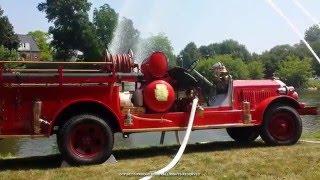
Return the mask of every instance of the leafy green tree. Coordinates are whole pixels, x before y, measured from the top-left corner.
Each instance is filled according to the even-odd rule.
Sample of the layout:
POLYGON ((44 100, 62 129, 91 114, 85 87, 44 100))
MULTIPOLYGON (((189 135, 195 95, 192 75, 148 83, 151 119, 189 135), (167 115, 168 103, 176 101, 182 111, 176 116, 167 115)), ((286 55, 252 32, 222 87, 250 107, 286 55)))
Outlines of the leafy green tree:
POLYGON ((303 87, 307 85, 308 79, 313 76, 313 71, 311 65, 311 59, 307 58, 301 60, 297 57, 293 56, 291 56, 287 58, 287 60, 281 62, 278 71, 277 69, 277 74, 280 78, 282 80, 289 85, 291 85, 297 88, 303 87))
POLYGON ((239 58, 246 62, 248 62, 251 58, 251 56, 249 52, 245 46, 236 41, 231 39, 232 40, 227 40, 223 41, 220 45, 220 51, 219 53, 223 55, 224 54, 229 54, 236 58, 239 58))
POLYGON ((35 40, 41 52, 40 57, 41 60, 49 61, 53 60, 53 52, 51 47, 50 46, 49 41, 50 37, 48 33, 38 30, 37 31, 29 32, 28 34, 32 36, 35 40))
MULTIPOLYGON (((2 45, 0 45, 0 60, 11 61, 15 61, 19 60, 19 55, 17 51, 18 50, 12 49, 11 50, 7 48, 2 45)), ((20 67, 18 68, 23 68, 25 67, 20 65, 22 64, 9 63, 11 64, 5 64, 5 67, 8 68, 13 68, 20 67)))
POLYGON ((231 75, 232 75, 233 79, 248 79, 249 77, 248 69, 247 66, 241 59, 232 57, 231 55, 218 55, 211 58, 205 59, 201 59, 199 62, 199 63, 196 68, 200 73, 206 77, 206 78, 211 79, 213 78, 213 73, 210 69, 215 63, 220 62, 224 64, 231 75))
POLYGON ((0 47, 0 60, 11 61, 17 61, 19 59, 19 55, 17 51, 13 49, 11 50, 7 48, 2 45, 0 47))
POLYGON ((221 56, 221 57, 217 59, 224 64, 234 79, 249 79, 249 74, 247 66, 242 59, 231 57, 233 56, 221 56))
POLYGON ((182 62, 180 62, 181 66, 185 68, 189 67, 193 62, 200 59, 201 55, 195 43, 194 42, 190 42, 180 53, 181 58, 182 56, 182 62))
POLYGON ((199 51, 202 57, 204 58, 213 57, 213 56, 221 54, 220 44, 218 43, 214 43, 212 44, 211 44, 207 46, 201 46, 199 47, 199 51))
POLYGON ((278 70, 281 62, 285 60, 290 56, 294 56, 295 54, 295 48, 289 45, 279 45, 277 46, 276 46, 269 51, 264 52, 260 57, 261 62, 264 64, 265 68, 265 74, 267 78, 268 78, 272 77, 274 73, 278 70))
POLYGON ((159 35, 152 36, 144 40, 141 40, 140 48, 141 54, 137 56, 142 60, 146 58, 153 52, 157 51, 161 51, 165 53, 169 61, 169 66, 171 66, 171 67, 176 65, 176 58, 173 52, 173 48, 169 39, 165 34, 157 34, 159 35))
MULTIPOLYGON (((309 49, 308 49, 304 43, 300 42, 300 43, 294 45, 295 49, 295 51, 294 55, 298 57, 299 57, 299 59, 309 58, 313 61, 311 61, 313 70, 314 70, 315 74, 316 75, 320 76, 320 64, 312 54, 309 49)), ((315 41, 311 43, 310 43, 313 49, 318 56, 320 55, 320 41, 315 41)))
POLYGON ((247 64, 250 80, 251 79, 264 79, 262 78, 266 75, 264 73, 265 69, 263 63, 262 63, 259 61, 252 61, 247 64))
POLYGON ((111 42, 113 38, 113 32, 115 31, 118 21, 118 15, 115 11, 115 10, 111 8, 108 4, 106 4, 97 9, 95 9, 93 15, 93 22, 95 26, 97 33, 101 42, 103 46, 103 49, 107 49, 111 42))
POLYGON ((216 43, 210 44, 207 46, 201 46, 199 49, 201 56, 202 57, 206 58, 215 56, 216 55, 231 55, 236 58, 239 58, 246 62, 250 61, 252 59, 251 56, 251 55, 245 46, 234 40, 230 39, 231 40, 226 40, 220 43, 216 43))
POLYGON ((41 3, 37 6, 39 10, 46 13, 46 16, 49 22, 53 22, 54 26, 49 27, 49 33, 53 35, 52 46, 56 49, 58 58, 68 59, 72 55, 74 51, 78 50, 84 53, 84 59, 95 60, 101 57, 101 46, 97 37, 95 28, 93 24, 89 20, 88 12, 92 4, 87 2, 87 0, 46 0, 46 2, 41 3))
POLYGON ((320 41, 320 27, 318 25, 314 25, 312 26, 308 29, 306 30, 305 35, 305 39, 310 43, 317 41, 320 41))
MULTIPOLYGON (((305 39, 309 42, 311 46, 314 50, 317 55, 320 56, 320 28, 318 25, 314 25, 305 31, 305 39)), ((312 63, 313 71, 314 69, 316 75, 320 76, 320 64, 314 57, 311 53, 309 49, 301 42, 300 43, 296 45, 296 50, 297 54, 301 59, 305 57, 309 57, 312 58, 312 63)))
POLYGON ((4 11, 3 11, 0 6, 0 45, 1 45, 9 49, 17 49, 19 45, 19 41, 18 37, 14 32, 13 26, 12 25, 9 21, 8 17, 3 15, 4 11))
POLYGON ((214 64, 218 62, 218 59, 216 57, 213 57, 209 58, 204 58, 200 60, 199 61, 196 67, 196 70, 204 76, 209 80, 212 80, 214 78, 213 73, 210 69, 214 64))
POLYGON ((127 53, 129 49, 136 50, 138 42, 139 42, 140 32, 136 29, 135 29, 133 21, 124 17, 123 17, 119 24, 118 25, 116 33, 114 35, 114 39, 111 45, 110 49, 112 53, 127 53))

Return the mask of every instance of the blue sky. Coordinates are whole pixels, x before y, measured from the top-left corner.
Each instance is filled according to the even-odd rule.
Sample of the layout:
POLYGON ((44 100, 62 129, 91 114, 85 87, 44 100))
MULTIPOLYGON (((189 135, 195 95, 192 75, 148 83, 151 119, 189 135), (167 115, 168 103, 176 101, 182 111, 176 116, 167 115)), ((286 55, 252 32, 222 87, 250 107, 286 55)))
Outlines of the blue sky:
MULTIPOLYGON (((205 45, 215 42, 220 42, 226 39, 234 39, 247 46, 250 51, 260 53, 271 48, 276 45, 283 44, 293 44, 298 42, 299 38, 294 34, 286 23, 268 6, 264 0, 228 0, 224 1, 218 0, 100 0, 92 1, 92 9, 96 8, 106 3, 110 4, 116 11, 122 15, 132 19, 144 38, 161 32, 166 34, 171 40, 176 53, 183 49, 186 44, 191 41, 195 42, 198 46, 205 45)), ((0 0, 0 5, 5 11, 17 33, 25 33, 38 29, 46 31, 50 25, 45 18, 45 14, 38 11, 36 7, 38 3, 45 0, 0 0)), ((299 9, 295 7, 291 0, 274 0, 295 23, 302 32, 313 24, 299 9)), ((320 0, 303 0, 302 3, 314 16, 320 19, 320 0)))

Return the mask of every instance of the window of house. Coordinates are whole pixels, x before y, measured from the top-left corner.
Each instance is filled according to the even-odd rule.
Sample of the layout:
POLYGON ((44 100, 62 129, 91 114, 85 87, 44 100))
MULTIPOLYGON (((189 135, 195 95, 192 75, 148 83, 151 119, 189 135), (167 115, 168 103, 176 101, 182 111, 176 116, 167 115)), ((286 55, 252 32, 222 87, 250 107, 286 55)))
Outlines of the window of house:
POLYGON ((20 43, 20 46, 18 50, 22 50, 26 51, 30 50, 30 44, 28 43, 20 43))

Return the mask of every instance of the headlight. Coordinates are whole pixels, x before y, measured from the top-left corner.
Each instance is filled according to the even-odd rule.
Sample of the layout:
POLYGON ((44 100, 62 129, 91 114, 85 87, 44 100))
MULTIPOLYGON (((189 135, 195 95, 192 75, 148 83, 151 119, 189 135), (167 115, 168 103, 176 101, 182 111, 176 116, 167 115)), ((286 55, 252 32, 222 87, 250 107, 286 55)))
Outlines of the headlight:
POLYGON ((278 93, 282 95, 287 95, 288 91, 287 87, 285 86, 283 87, 282 87, 278 89, 278 93))
POLYGON ((281 87, 278 89, 278 93, 282 95, 287 95, 291 94, 295 92, 295 88, 292 86, 287 87, 289 86, 282 86, 284 87, 281 87))
POLYGON ((291 95, 294 99, 298 100, 299 98, 299 94, 297 92, 293 92, 291 95))

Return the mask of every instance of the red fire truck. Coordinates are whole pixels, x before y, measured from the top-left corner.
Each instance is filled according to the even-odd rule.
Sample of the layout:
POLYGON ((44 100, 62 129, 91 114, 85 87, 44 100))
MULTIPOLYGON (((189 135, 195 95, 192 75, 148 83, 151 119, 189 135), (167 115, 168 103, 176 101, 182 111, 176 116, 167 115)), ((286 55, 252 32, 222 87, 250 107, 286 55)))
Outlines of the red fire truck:
POLYGON ((192 130, 225 128, 230 136, 238 143, 248 143, 255 140, 259 135, 269 145, 288 145, 295 144, 301 136, 302 127, 300 115, 316 115, 318 110, 314 107, 308 107, 303 103, 298 102, 298 95, 294 88, 287 86, 279 80, 230 80, 226 93, 218 93, 214 90, 216 85, 195 70, 196 62, 190 67, 186 69, 179 67, 169 69, 166 56, 161 52, 155 52, 142 62, 141 66, 134 63, 132 53, 117 55, 106 55, 104 62, 46 62, 18 61, 14 62, 0 61, 0 139, 30 137, 30 138, 49 137, 56 134, 59 150, 64 158, 69 164, 76 165, 95 164, 102 163, 108 159, 112 152, 114 140, 114 133, 121 132, 126 136, 132 133, 176 131, 186 130, 192 98, 196 96, 200 99, 192 130))

